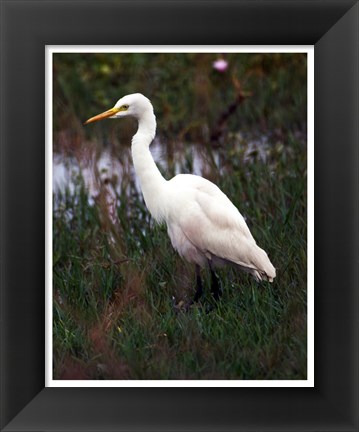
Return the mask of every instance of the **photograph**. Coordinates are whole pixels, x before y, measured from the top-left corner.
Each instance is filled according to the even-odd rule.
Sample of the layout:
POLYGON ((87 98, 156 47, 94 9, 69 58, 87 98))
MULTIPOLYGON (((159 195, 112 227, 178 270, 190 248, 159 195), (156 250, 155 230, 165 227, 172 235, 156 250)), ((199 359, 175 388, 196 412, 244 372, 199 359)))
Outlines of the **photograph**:
POLYGON ((246 382, 255 385, 314 385, 308 370, 314 352, 308 352, 308 338, 313 330, 308 323, 309 251, 313 246, 307 225, 312 222, 309 195, 314 141, 308 138, 308 79, 313 71, 308 68, 308 50, 252 50, 164 51, 67 49, 54 48, 50 55, 52 112, 50 130, 52 191, 51 204, 51 270, 50 305, 51 385, 74 385, 86 382, 119 383, 195 383, 241 385, 246 382))

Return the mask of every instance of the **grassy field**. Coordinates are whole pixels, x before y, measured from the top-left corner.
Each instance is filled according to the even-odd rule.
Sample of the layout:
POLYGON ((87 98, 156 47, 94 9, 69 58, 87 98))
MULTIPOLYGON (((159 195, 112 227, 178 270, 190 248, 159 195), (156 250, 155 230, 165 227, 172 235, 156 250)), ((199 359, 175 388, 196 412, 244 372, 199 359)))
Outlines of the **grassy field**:
MULTIPOLYGON (((75 188, 54 196, 53 233, 53 359, 54 379, 159 379, 194 379, 287 380, 307 379, 307 153, 303 109, 298 107, 296 120, 282 119, 286 126, 279 130, 268 126, 275 118, 261 122, 270 139, 263 156, 256 151, 248 152, 248 140, 245 134, 238 146, 235 124, 223 134, 220 143, 205 147, 210 159, 218 161, 209 167, 207 176, 227 194, 244 216, 258 244, 266 250, 278 273, 273 284, 265 282, 259 284, 247 275, 228 268, 217 270, 224 290, 221 302, 214 303, 208 290, 209 274, 205 275, 207 288, 203 300, 185 313, 174 306, 193 297, 195 285, 194 268, 183 261, 173 250, 164 226, 154 226, 131 175, 121 180, 125 184, 118 194, 118 225, 112 226, 107 219, 100 199, 92 204, 80 175, 75 179, 75 188)), ((72 125, 77 123, 70 108, 66 103, 58 128, 70 117, 72 125)), ((180 165, 181 172, 192 172, 193 162, 190 153, 180 165)), ((173 122, 174 146, 178 136, 184 137, 183 126, 173 122)), ((257 114, 246 105, 248 130, 252 128, 251 121, 257 114)), ((173 165, 165 164, 164 176, 173 171, 173 165)), ((88 118, 101 110, 87 112, 88 118)), ((67 92, 63 85, 62 95, 67 92)), ((58 141, 54 147, 59 150, 58 141)))

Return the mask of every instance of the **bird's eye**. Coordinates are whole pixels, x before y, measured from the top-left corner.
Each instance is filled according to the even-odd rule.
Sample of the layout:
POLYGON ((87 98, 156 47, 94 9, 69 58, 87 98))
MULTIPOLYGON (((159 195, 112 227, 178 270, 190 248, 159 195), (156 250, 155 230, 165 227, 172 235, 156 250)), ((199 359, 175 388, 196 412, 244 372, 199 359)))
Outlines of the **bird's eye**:
POLYGON ((124 106, 123 104, 121 108, 125 110, 127 110, 129 107, 129 105, 125 104, 124 106))

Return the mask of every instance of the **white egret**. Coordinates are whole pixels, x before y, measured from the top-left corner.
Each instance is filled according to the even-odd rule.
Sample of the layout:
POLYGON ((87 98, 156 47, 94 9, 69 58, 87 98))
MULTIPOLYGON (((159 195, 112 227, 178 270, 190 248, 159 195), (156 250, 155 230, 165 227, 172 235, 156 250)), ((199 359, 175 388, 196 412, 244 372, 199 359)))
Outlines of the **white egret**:
POLYGON ((162 176, 155 163, 149 149, 156 132, 156 119, 152 105, 148 98, 138 93, 124 96, 109 110, 87 120, 86 124, 107 118, 120 118, 131 116, 138 120, 138 129, 132 140, 132 157, 136 174, 139 178, 141 188, 146 205, 153 218, 158 222, 165 222, 173 247, 182 257, 196 266, 197 288, 194 301, 198 300, 203 291, 200 273, 200 268, 209 266, 212 278, 211 289, 214 298, 218 299, 220 295, 219 283, 213 269, 216 265, 232 264, 241 270, 252 274, 257 281, 265 280, 272 282, 276 275, 276 271, 266 252, 257 245, 242 215, 225 194, 213 183, 199 176, 187 174, 180 174, 168 181, 162 176))

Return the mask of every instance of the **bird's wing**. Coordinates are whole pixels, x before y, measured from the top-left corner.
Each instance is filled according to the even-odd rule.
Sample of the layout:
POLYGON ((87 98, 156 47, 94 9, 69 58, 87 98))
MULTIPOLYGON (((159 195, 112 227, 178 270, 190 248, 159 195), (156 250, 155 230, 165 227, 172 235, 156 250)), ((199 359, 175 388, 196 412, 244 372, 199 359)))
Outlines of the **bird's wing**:
POLYGON ((254 240, 243 217, 227 196, 213 183, 201 177, 188 174, 180 174, 169 181, 174 187, 175 193, 180 192, 188 197, 187 204, 188 207, 183 209, 186 213, 188 209, 197 210, 200 214, 203 213, 201 218, 213 223, 216 227, 231 228, 236 229, 243 233, 244 236, 254 240))
POLYGON ((182 194, 182 199, 178 200, 181 204, 175 211, 175 222, 181 229, 188 239, 204 253, 208 253, 228 260, 237 262, 243 265, 250 265, 246 260, 249 254, 248 250, 253 245, 255 245, 255 241, 243 217, 224 193, 215 185, 209 181, 197 176, 187 175, 178 175, 171 180, 173 186, 178 186, 177 193, 182 194))
POLYGON ((272 277, 276 272, 264 250, 258 247, 243 217, 238 210, 221 190, 212 183, 200 177, 190 176, 184 179, 178 179, 184 194, 188 199, 181 200, 182 204, 176 211, 176 223, 187 238, 193 244, 209 258, 215 256, 235 263, 245 268, 261 271, 272 277))
POLYGON ((198 193, 195 203, 193 203, 191 210, 181 215, 180 222, 181 228, 188 239, 208 257, 215 256, 230 261, 234 262, 245 267, 252 267, 251 249, 257 245, 243 218, 237 210, 219 203, 216 199, 202 193, 198 193))

